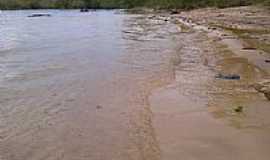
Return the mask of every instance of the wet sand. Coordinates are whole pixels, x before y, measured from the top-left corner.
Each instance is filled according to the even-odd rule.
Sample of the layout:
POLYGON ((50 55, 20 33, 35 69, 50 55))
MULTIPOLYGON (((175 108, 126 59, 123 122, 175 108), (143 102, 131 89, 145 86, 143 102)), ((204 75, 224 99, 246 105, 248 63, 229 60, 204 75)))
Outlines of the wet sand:
MULTIPOLYGON (((48 37, 54 39, 57 44, 49 53, 42 52, 38 49, 32 49, 14 55, 19 48, 6 52, 1 60, 13 74, 1 79, 0 92, 1 117, 0 130, 0 160, 58 160, 105 160, 109 159, 126 160, 160 160, 183 159, 187 160, 202 159, 268 160, 270 156, 268 149, 270 145, 270 134, 269 102, 264 96, 254 90, 251 85, 259 79, 269 77, 268 66, 245 56, 241 56, 238 51, 223 41, 216 41, 220 34, 181 22, 181 17, 186 14, 176 15, 118 15, 111 12, 98 12, 88 18, 95 22, 87 21, 84 31, 90 30, 89 37, 82 33, 83 39, 78 42, 48 37), (241 80, 227 80, 215 78, 218 73, 232 73, 241 75, 241 80), (27 61, 33 66, 20 71, 16 66, 9 68, 13 64, 23 67, 27 61), (21 57, 25 58, 25 62, 18 64, 16 60, 21 57), (240 105, 244 110, 238 113, 234 110, 240 105), (39 59, 34 53, 38 53, 45 61, 39 59), (112 20, 105 22, 101 20, 109 17, 112 20), (116 26, 111 29, 107 26, 116 26), (67 43, 71 45, 61 45, 67 43), (51 56, 55 58, 46 58, 51 56)), ((83 20, 71 13, 74 17, 66 29, 75 32, 78 22, 83 20)))
POLYGON ((222 66, 223 69, 228 69, 230 74, 231 68, 243 77, 241 81, 215 79, 215 76, 218 72, 215 65, 216 58, 224 60, 228 63, 227 58, 221 57, 220 53, 216 53, 214 48, 210 48, 212 43, 207 36, 197 35, 186 35, 191 38, 186 38, 185 46, 180 56, 182 61, 175 71, 175 81, 171 84, 160 89, 155 90, 150 98, 151 108, 154 116, 153 120, 161 150, 162 155, 162 159, 182 159, 214 159, 263 159, 267 160, 270 156, 268 150, 270 140, 268 136, 269 134, 269 119, 267 115, 270 113, 269 102, 250 87, 251 82, 245 76, 249 78, 250 74, 257 69, 250 65, 250 70, 246 72, 247 61, 242 62, 237 60, 228 66, 230 67, 222 66), (239 113, 235 112, 236 106, 243 106, 243 112, 239 113), (204 48, 208 52, 206 53, 201 49, 201 44, 204 44, 204 48), (196 39, 197 42, 192 41, 196 39))

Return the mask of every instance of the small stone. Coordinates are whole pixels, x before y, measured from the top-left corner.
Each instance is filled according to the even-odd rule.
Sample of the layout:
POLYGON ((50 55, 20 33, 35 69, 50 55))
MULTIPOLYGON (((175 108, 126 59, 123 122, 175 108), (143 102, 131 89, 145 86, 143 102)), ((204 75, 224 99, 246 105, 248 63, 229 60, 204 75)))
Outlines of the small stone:
POLYGON ((241 76, 240 78, 240 75, 235 74, 231 74, 225 75, 220 73, 215 77, 219 79, 232 80, 240 80, 241 76))
POLYGON ((264 93, 265 97, 269 100, 270 100, 270 92, 266 93, 264 93))
POLYGON ((79 12, 89 12, 89 9, 85 8, 83 8, 79 10, 81 11, 79 12))
POLYGON ((238 107, 234 108, 234 111, 238 113, 242 113, 243 111, 243 106, 236 106, 238 107))
POLYGON ((51 17, 51 15, 47 13, 35 13, 28 16, 29 17, 31 18, 32 17, 51 17))
POLYGON ((267 63, 270 63, 270 59, 268 59, 264 61, 267 63))
POLYGON ((258 48, 253 47, 249 46, 251 47, 244 47, 241 49, 246 50, 256 50, 258 48))
POLYGON ((97 105, 96 108, 97 109, 101 109, 104 108, 100 105, 97 105))
POLYGON ((171 11, 170 9, 170 13, 171 15, 176 14, 180 14, 180 11, 176 9, 172 9, 171 11))

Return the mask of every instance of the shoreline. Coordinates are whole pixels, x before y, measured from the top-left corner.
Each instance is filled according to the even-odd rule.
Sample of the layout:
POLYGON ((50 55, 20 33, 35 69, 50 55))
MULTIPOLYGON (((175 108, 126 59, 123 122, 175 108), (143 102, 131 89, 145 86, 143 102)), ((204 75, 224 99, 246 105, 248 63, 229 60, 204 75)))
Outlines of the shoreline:
MULTIPOLYGON (((177 159, 180 155, 186 159, 199 159, 203 160, 216 159, 244 159, 256 159, 267 160, 270 156, 267 149, 270 144, 268 136, 270 131, 269 102, 264 95, 258 92, 252 87, 255 83, 264 79, 269 79, 270 64, 265 62, 265 59, 270 58, 270 53, 259 49, 245 46, 244 39, 233 33, 221 28, 211 26, 210 18, 217 17, 216 24, 220 23, 218 17, 232 22, 238 22, 240 26, 247 21, 242 22, 236 20, 243 18, 242 16, 248 14, 247 10, 254 12, 248 20, 247 26, 259 17, 264 17, 259 20, 269 22, 268 18, 261 15, 264 11, 242 7, 244 8, 240 8, 219 10, 208 9, 195 10, 188 12, 182 12, 181 14, 172 16, 164 15, 163 19, 177 24, 185 37, 179 43, 184 46, 179 50, 178 56, 179 60, 175 64, 175 80, 168 85, 153 90, 149 98, 151 111, 153 115, 153 124, 158 142, 162 159, 177 159), (217 74, 227 75, 234 74, 239 75, 240 79, 236 79, 216 78, 217 74)), ((266 42, 270 42, 268 38, 266 33, 266 42)), ((250 37, 255 34, 249 32, 250 37)), ((264 35, 263 31, 260 35, 264 35)))

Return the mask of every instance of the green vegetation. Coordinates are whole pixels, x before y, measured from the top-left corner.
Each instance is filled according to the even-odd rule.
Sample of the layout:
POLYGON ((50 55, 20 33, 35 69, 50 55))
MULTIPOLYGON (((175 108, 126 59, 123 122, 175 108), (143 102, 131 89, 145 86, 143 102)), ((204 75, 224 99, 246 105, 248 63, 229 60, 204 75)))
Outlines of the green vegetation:
POLYGON ((188 9, 204 7, 210 6, 221 7, 221 8, 226 7, 236 6, 249 5, 255 3, 262 3, 270 5, 270 0, 0 0, 0 9, 22 9, 55 8, 67 9, 74 8, 129 8, 140 7, 161 8, 165 9, 172 8, 181 8, 188 9))

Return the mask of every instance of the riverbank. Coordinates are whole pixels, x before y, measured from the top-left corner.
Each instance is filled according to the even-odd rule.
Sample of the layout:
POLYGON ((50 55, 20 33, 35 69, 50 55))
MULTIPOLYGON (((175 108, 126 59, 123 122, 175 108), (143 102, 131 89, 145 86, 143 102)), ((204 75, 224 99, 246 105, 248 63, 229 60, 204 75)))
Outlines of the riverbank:
POLYGON ((153 92, 150 98, 151 109, 154 116, 153 121, 156 132, 156 136, 159 141, 162 159, 175 159, 180 156, 186 159, 199 159, 203 160, 216 159, 236 159, 240 160, 253 159, 267 160, 270 156, 267 150, 270 144, 270 140, 268 136, 270 132, 270 119, 268 115, 270 114, 269 102, 265 96, 259 93, 253 88, 253 84, 264 79, 269 79, 270 64, 267 62, 270 57, 269 46, 269 25, 270 27, 269 11, 263 8, 253 7, 241 7, 239 8, 215 9, 202 9, 185 12, 171 16, 164 16, 166 20, 178 24, 180 29, 185 36, 179 43, 180 48, 177 56, 179 60, 175 64, 175 79, 172 83, 153 92), (233 78, 229 75, 235 75, 240 78, 233 78))
POLYGON ((245 6, 250 5, 261 4, 266 5, 270 5, 268 0, 233 0, 229 1, 225 0, 200 0, 196 1, 184 0, 173 1, 155 0, 156 1, 150 0, 138 0, 134 1, 130 0, 109 0, 111 1, 105 0, 78 0, 74 1, 60 0, 44 0, 40 1, 32 0, 12 0, 8 1, 2 0, 0 2, 0 9, 6 9, 4 10, 13 9, 11 10, 18 9, 16 10, 23 9, 77 9, 81 8, 96 9, 129 9, 133 8, 142 7, 160 9, 192 9, 210 7, 224 8, 229 7, 245 6))
POLYGON ((270 11, 266 8, 256 7, 251 7, 232 8, 216 10, 218 9, 208 9, 196 10, 188 12, 183 12, 180 17, 180 21, 189 26, 195 29, 200 30, 207 32, 208 36, 214 40, 217 44, 221 44, 226 46, 228 50, 240 57, 244 57, 245 58, 252 63, 268 74, 269 74, 269 66, 270 40, 270 28, 269 30, 270 22, 270 11))

